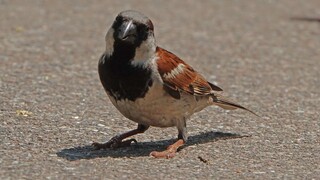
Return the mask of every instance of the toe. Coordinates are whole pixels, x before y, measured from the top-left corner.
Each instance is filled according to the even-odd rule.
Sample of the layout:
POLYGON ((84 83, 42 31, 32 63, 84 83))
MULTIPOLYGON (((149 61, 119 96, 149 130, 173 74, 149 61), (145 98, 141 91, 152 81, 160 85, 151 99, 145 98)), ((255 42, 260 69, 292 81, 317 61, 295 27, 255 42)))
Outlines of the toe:
POLYGON ((95 142, 93 142, 91 146, 94 146, 92 147, 96 150, 102 149, 102 144, 95 142))
POLYGON ((93 142, 92 145, 93 146, 95 150, 106 149, 106 148, 110 148, 110 143, 106 142, 108 143, 101 143, 93 142))
POLYGON ((152 151, 150 154, 150 156, 153 156, 155 158, 165 158, 169 159, 174 157, 176 153, 175 152, 171 152, 167 150, 159 152, 157 151, 152 151))

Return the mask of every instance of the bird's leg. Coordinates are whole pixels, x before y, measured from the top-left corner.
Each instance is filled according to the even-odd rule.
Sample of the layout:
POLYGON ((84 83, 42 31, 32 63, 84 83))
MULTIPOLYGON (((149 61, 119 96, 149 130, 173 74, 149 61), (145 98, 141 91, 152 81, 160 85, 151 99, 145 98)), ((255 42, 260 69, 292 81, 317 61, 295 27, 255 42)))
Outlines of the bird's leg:
POLYGON ((104 143, 99 143, 95 142, 91 145, 94 146, 96 150, 100 149, 112 148, 125 147, 130 146, 132 142, 138 142, 134 139, 124 140, 124 139, 137 134, 145 132, 149 127, 150 126, 141 125, 143 124, 138 124, 138 125, 137 129, 132 130, 124 133, 122 134, 117 135, 110 139, 108 142, 104 143))
POLYGON ((178 130, 179 132, 178 136, 178 140, 167 148, 166 150, 162 151, 153 151, 149 154, 152 156, 156 158, 168 158, 166 159, 172 158, 174 157, 178 149, 186 143, 187 139, 187 134, 186 123, 184 119, 178 126, 178 130))

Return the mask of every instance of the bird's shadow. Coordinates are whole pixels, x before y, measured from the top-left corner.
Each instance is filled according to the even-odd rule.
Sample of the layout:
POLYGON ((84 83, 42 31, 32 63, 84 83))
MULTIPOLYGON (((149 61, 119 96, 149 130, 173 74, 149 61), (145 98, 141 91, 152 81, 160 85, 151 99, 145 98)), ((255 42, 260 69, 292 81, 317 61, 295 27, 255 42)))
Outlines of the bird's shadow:
POLYGON ((311 22, 320 23, 320 17, 291 17, 290 20, 297 21, 311 22))
MULTIPOLYGON (((71 148, 67 149, 63 149, 55 154, 59 157, 61 157, 70 161, 73 161, 83 159, 91 159, 103 157, 112 157, 116 158, 125 157, 132 157, 149 156, 149 153, 154 150, 158 150, 165 149, 166 147, 174 142, 174 138, 169 140, 164 140, 153 142, 140 142, 133 144, 129 147, 120 148, 116 149, 109 149, 95 150, 91 145, 81 146, 71 148)), ((188 138, 188 142, 181 148, 185 148, 192 145, 199 144, 203 144, 208 142, 212 142, 220 140, 239 138, 250 137, 249 135, 243 135, 231 133, 208 131, 210 132, 204 132, 197 135, 191 136, 188 138)))

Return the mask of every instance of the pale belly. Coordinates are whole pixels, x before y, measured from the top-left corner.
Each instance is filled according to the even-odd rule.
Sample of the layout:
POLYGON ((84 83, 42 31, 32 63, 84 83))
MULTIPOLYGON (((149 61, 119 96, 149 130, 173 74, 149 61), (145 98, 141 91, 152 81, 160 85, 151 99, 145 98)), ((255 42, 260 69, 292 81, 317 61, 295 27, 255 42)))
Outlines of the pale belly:
POLYGON ((153 126, 158 127, 169 127, 176 126, 178 121, 179 120, 190 117, 194 113, 201 110, 209 105, 209 98, 205 97, 196 99, 193 95, 187 94, 182 93, 180 99, 175 99, 165 92, 159 84, 157 88, 156 85, 151 87, 148 92, 144 98, 140 98, 133 102, 128 100, 115 101, 115 99, 110 96, 109 97, 112 102, 117 109, 126 117, 131 120, 141 124, 153 126))

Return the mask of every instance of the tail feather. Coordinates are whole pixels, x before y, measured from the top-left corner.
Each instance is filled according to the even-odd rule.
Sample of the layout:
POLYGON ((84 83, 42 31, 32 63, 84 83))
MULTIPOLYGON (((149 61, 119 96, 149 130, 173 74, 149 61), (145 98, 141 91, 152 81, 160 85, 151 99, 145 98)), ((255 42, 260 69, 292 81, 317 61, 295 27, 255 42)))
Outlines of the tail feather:
POLYGON ((214 104, 215 104, 220 107, 224 109, 231 110, 237 109, 237 108, 245 110, 259 117, 261 117, 254 112, 253 111, 238 104, 220 95, 215 95, 214 94, 213 99, 214 104))

